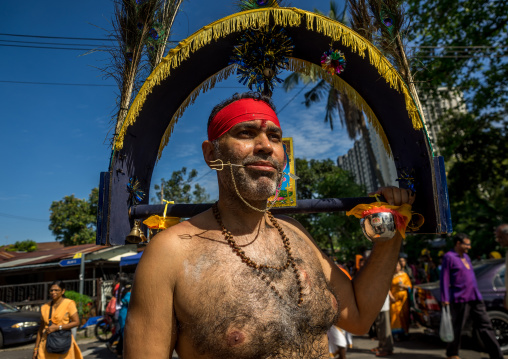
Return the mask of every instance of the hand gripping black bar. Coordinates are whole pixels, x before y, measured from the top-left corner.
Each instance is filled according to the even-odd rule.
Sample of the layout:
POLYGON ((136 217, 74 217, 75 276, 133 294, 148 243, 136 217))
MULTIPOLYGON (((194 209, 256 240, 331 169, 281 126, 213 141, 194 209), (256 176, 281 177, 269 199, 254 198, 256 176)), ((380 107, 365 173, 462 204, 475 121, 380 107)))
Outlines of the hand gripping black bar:
MULTIPOLYGON (((296 207, 273 208, 269 211, 275 214, 317 213, 324 212, 333 212, 346 211, 350 210, 359 204, 365 204, 377 201, 374 197, 356 197, 354 198, 341 198, 313 199, 306 199, 298 200, 296 207)), ((167 208, 166 216, 186 218, 190 218, 211 208, 212 203, 205 203, 201 204, 169 204, 167 208)), ((138 205, 130 207, 129 212, 130 219, 143 219, 153 215, 162 215, 164 212, 165 204, 157 204, 155 205, 138 205)), ((382 201, 386 201, 381 196, 377 197, 382 201)))

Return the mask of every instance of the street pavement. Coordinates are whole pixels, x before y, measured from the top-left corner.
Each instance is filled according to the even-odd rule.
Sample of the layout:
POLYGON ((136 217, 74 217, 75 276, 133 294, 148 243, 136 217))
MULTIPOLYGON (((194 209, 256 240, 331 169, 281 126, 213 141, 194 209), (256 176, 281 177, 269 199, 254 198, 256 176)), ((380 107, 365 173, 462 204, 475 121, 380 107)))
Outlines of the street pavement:
MULTIPOLYGON (((117 355, 113 353, 106 347, 105 343, 99 341, 94 338, 78 338, 77 341, 84 359, 117 359, 117 355)), ((0 359, 31 359, 33 353, 34 343, 24 345, 10 346, 0 350, 0 359)), ((178 359, 176 352, 172 359, 178 359)))
MULTIPOLYGON (((424 334, 423 329, 417 328, 412 328, 410 332, 410 339, 405 341, 396 342, 394 352, 387 358, 396 359, 437 359, 445 358, 445 344, 435 337, 424 334)), ((94 338, 79 338, 78 343, 83 354, 84 359, 115 359, 118 357, 109 351, 106 347, 104 343, 98 341, 94 338)), ((372 359, 376 358, 375 354, 371 352, 371 349, 377 346, 377 341, 371 339, 367 336, 355 336, 353 340, 353 348, 348 350, 347 355, 347 359, 372 359)), ((32 358, 33 348, 33 343, 27 345, 11 346, 4 349, 0 349, 0 359, 28 359, 32 358)), ((467 347, 468 342, 465 342, 460 352, 460 359, 488 359, 487 353, 481 353, 467 347)), ((173 359, 179 358, 174 354, 173 359)), ((508 355, 504 356, 508 359, 508 355)))
MULTIPOLYGON (((446 344, 441 341, 437 337, 424 334, 423 329, 411 329, 409 339, 405 341, 396 342, 393 354, 387 357, 393 359, 403 359, 407 358, 416 359, 437 359, 446 358, 445 352, 446 344)), ((376 358, 375 354, 370 349, 377 347, 378 342, 369 338, 368 336, 355 336, 353 340, 353 348, 348 350, 347 355, 347 359, 372 359, 376 358)), ((463 344, 459 354, 461 359, 489 359, 488 354, 478 352, 467 347, 468 342, 463 344)), ((508 358, 506 354, 503 358, 508 358)))

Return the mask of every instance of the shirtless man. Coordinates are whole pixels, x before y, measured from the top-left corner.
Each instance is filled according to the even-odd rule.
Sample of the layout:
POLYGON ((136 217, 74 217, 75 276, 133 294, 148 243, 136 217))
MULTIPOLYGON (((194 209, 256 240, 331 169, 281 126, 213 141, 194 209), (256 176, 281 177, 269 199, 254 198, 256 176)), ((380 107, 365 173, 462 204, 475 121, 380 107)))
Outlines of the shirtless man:
MULTIPOLYGON (((128 359, 168 359, 175 348, 181 359, 215 358, 219 359, 266 358, 328 358, 327 331, 334 323, 348 332, 363 334, 367 332, 384 302, 399 253, 401 239, 398 234, 390 241, 375 244, 366 265, 352 281, 321 251, 305 229, 294 219, 283 216, 272 217, 266 212, 267 200, 276 190, 284 164, 281 127, 271 104, 260 100, 258 94, 242 94, 220 104, 212 112, 208 125, 208 140, 202 143, 204 159, 211 168, 218 169, 219 199, 215 207, 158 234, 147 247, 137 269, 127 321, 124 356, 128 359)), ((409 191, 391 187, 379 191, 390 204, 412 203, 414 198, 409 191)))

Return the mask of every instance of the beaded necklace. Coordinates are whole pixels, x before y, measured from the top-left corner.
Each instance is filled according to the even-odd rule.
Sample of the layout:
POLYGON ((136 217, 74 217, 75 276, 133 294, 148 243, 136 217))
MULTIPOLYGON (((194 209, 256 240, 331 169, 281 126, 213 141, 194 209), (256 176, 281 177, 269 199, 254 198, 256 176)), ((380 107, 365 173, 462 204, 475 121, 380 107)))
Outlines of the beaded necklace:
POLYGON ((281 227, 271 213, 267 210, 267 214, 271 222, 278 231, 284 245, 287 257, 285 264, 281 266, 273 266, 265 264, 258 264, 248 257, 243 250, 239 247, 230 231, 226 229, 222 221, 218 207, 217 201, 212 207, 214 215, 228 244, 232 249, 241 259, 246 265, 254 269, 261 275, 261 279, 264 280, 277 297, 283 299, 282 295, 271 282, 270 278, 264 273, 267 270, 274 270, 278 272, 283 272, 291 266, 297 282, 299 295, 298 302, 299 307, 303 302, 303 288, 298 269, 291 251, 291 247, 289 239, 286 235, 281 227))

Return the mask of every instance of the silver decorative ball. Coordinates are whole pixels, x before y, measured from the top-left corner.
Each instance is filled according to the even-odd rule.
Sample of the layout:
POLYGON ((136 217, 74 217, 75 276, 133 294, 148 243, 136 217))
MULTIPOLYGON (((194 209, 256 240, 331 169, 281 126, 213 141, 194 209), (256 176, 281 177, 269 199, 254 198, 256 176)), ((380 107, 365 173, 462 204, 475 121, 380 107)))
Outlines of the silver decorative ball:
POLYGON ((381 242, 386 241, 391 239, 395 236, 396 232, 396 224, 393 215, 389 212, 380 212, 371 214, 361 219, 360 222, 364 235, 372 242, 381 242))

